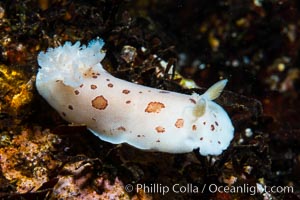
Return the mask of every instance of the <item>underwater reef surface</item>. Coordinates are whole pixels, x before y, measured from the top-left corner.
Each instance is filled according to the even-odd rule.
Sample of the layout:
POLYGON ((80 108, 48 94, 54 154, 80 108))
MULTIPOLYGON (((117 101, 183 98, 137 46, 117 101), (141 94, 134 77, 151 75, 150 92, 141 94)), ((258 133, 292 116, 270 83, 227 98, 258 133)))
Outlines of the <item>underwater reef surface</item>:
POLYGON ((143 0, 131 1, 99 1, 13 0, 2 0, 0 6, 0 199, 188 199, 300 199, 300 97, 300 59, 299 55, 300 45, 300 3, 296 0, 247 0, 243 1, 223 0, 214 3, 208 0, 170 1, 143 0), (157 88, 189 94, 193 92, 203 93, 207 88, 220 79, 228 78, 228 84, 217 102, 225 108, 233 122, 235 129, 235 136, 229 148, 219 156, 202 157, 195 152, 184 154, 172 154, 142 151, 125 144, 115 145, 99 140, 83 126, 71 125, 61 119, 59 115, 37 92, 35 86, 35 76, 38 69, 37 56, 39 52, 62 44, 66 41, 81 41, 86 44, 99 35, 105 42, 106 56, 102 64, 113 75, 125 80, 157 88), (191 90, 191 85, 198 87, 191 90))

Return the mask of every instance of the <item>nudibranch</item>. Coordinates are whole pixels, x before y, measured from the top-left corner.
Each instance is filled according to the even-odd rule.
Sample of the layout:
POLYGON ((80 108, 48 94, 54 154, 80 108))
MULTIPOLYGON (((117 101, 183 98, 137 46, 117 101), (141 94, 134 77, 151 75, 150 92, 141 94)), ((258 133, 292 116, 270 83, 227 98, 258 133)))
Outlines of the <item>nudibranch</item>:
POLYGON ((225 110, 213 100, 219 97, 226 84, 227 80, 222 80, 216 83, 201 95, 194 93, 190 95, 147 87, 116 78, 107 72, 100 63, 106 54, 102 49, 104 42, 100 38, 90 41, 89 46, 81 45, 79 41, 74 44, 67 42, 62 46, 50 48, 45 52, 39 52, 38 59, 39 68, 36 79, 36 86, 39 93, 63 118, 69 122, 77 124, 85 124, 89 130, 101 139, 114 144, 127 143, 140 149, 173 153, 184 153, 199 149, 201 155, 218 155, 229 146, 234 134, 234 129, 231 121, 225 110))

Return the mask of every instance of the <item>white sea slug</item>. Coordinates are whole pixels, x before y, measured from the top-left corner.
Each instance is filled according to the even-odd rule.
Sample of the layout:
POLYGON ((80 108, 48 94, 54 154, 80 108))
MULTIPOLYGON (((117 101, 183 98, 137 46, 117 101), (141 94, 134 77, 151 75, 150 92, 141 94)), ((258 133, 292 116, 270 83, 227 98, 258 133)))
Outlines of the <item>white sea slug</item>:
POLYGON ((38 91, 48 102, 52 107, 56 109, 65 120, 77 124, 85 124, 89 130, 101 139, 114 144, 126 143, 141 149, 173 153, 182 153, 189 152, 199 148, 200 154, 205 155, 219 155, 228 147, 233 137, 234 129, 230 119, 222 107, 212 101, 219 96, 226 84, 227 80, 219 81, 211 87, 202 95, 195 94, 189 95, 183 94, 147 87, 116 78, 104 70, 100 62, 106 54, 101 51, 104 43, 100 38, 90 42, 88 46, 82 45, 78 41, 73 45, 69 42, 56 48, 49 48, 46 53, 40 52, 38 56, 38 63, 41 67, 38 72, 36 80, 36 86, 38 91))

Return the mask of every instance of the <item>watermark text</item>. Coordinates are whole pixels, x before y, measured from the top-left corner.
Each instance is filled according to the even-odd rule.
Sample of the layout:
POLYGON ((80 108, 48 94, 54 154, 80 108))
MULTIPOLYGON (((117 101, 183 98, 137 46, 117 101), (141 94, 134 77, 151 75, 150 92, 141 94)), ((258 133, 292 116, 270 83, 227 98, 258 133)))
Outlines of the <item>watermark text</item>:
POLYGON ((190 184, 183 184, 165 185, 157 183, 147 184, 143 184, 139 183, 135 185, 128 184, 124 187, 127 192, 133 192, 133 191, 137 192, 142 189, 145 193, 152 194, 160 194, 164 195, 170 192, 178 194, 189 193, 189 194, 206 193, 204 192, 213 193, 229 193, 233 194, 235 193, 252 195, 266 193, 293 193, 295 189, 291 186, 265 186, 260 184, 252 185, 247 184, 237 185, 230 185, 225 186, 214 184, 207 184, 199 185, 188 183, 190 184))

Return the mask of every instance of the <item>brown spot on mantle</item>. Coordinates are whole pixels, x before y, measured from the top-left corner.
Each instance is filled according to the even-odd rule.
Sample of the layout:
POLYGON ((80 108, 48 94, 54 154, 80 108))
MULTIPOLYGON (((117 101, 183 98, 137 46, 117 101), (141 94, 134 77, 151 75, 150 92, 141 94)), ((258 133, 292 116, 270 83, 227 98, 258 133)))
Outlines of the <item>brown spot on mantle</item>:
POLYGON ((190 98, 189 101, 190 99, 191 103, 196 104, 196 101, 194 99, 190 98))
POLYGON ((122 92, 122 93, 127 94, 131 93, 130 92, 130 90, 124 89, 122 92))
POLYGON ((184 120, 182 119, 177 119, 176 123, 175 124, 176 127, 178 128, 182 128, 184 124, 184 120))
POLYGON ((111 88, 113 87, 113 84, 111 83, 110 82, 107 86, 111 88))
POLYGON ((215 129, 215 127, 212 123, 211 127, 211 131, 214 131, 215 129))
POLYGON ((117 128, 117 130, 122 131, 126 131, 126 128, 122 126, 121 126, 117 128))
POLYGON ((90 87, 92 88, 90 89, 94 89, 93 90, 97 88, 97 86, 92 84, 90 87))
POLYGON ((165 105, 163 103, 157 102, 150 102, 147 106, 145 110, 145 112, 152 113, 159 113, 164 107, 165 109, 165 105))
POLYGON ((154 129, 158 132, 156 133, 164 133, 165 132, 165 128, 161 126, 159 126, 154 129))
POLYGON ((197 126, 195 125, 193 125, 192 128, 193 131, 196 131, 197 130, 197 126))
POLYGON ((97 109, 102 110, 104 110, 108 105, 108 101, 101 95, 102 96, 98 96, 92 100, 92 106, 97 109))

